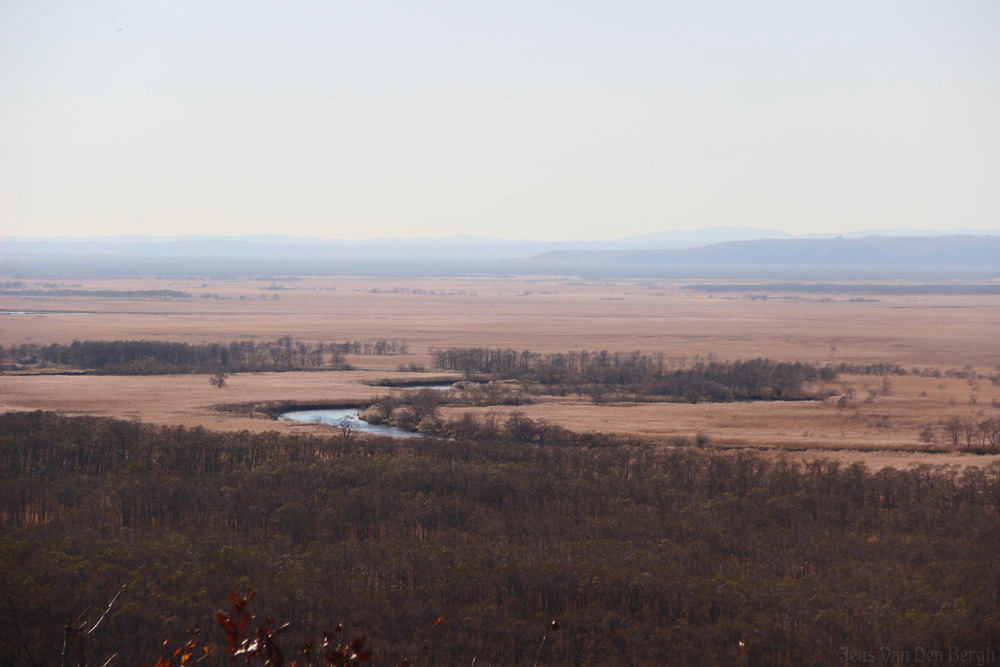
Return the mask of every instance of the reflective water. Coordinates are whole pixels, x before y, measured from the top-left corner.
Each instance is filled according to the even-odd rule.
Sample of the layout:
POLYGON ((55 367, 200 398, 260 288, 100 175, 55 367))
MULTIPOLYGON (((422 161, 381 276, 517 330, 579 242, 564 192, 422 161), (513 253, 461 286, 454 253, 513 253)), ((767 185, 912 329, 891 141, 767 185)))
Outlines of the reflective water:
POLYGON ((335 426, 340 426, 344 423, 349 424, 353 431, 398 437, 421 437, 421 434, 383 425, 373 425, 361 420, 358 416, 360 411, 356 408, 347 409, 331 409, 294 411, 281 414, 277 419, 302 423, 317 423, 335 426))
POLYGON ((429 389, 437 391, 447 391, 453 388, 453 384, 434 384, 430 385, 380 385, 378 386, 387 389, 400 389, 414 391, 424 389, 429 389))

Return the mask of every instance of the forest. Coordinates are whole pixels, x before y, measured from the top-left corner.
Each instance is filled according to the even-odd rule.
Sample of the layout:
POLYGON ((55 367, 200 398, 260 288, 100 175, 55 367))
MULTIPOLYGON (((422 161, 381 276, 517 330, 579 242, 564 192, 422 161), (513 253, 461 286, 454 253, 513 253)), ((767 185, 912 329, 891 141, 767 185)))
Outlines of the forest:
MULTIPOLYGON (((6 602, 0 614, 0 665, 57 664, 67 623, 95 604, 99 610, 121 590, 116 604, 86 647, 93 665, 120 651, 115 665, 155 662, 164 641, 185 642, 192 627, 222 639, 214 612, 230 608, 230 590, 256 589, 255 609, 291 624, 280 640, 289 656, 301 642, 342 625, 346 636, 369 635, 376 665, 423 657, 425 665, 533 665, 546 638, 540 665, 833 664, 847 647, 876 651, 883 646, 982 651, 1000 643, 1000 466, 954 470, 922 466, 874 471, 820 459, 805 465, 749 453, 653 446, 620 438, 558 431, 543 440, 524 437, 516 419, 486 426, 473 417, 450 437, 401 440, 336 431, 320 436, 219 432, 41 412, 0 414, 0 586, 6 602)), ((222 653, 202 664, 229 664, 222 653)))
POLYGON ((180 373, 215 373, 311 370, 346 370, 350 368, 343 357, 347 354, 383 355, 406 354, 407 342, 399 340, 353 341, 338 343, 311 343, 285 336, 272 341, 240 341, 198 344, 175 342, 136 340, 98 341, 75 341, 70 344, 25 344, 0 347, 0 370, 30 370, 57 367, 81 369, 102 374, 137 375, 180 373))

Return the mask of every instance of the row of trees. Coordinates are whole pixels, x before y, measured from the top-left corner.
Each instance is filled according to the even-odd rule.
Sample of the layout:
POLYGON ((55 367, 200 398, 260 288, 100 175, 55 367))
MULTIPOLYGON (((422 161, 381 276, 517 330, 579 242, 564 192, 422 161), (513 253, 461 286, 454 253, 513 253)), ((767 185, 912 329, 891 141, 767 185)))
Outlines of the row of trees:
MULTIPOLYGON (((837 374, 866 375, 887 376, 892 375, 904 375, 908 374, 907 370, 900 365, 884 362, 866 363, 868 364, 858 363, 840 362, 827 364, 825 368, 832 372, 837 374)), ((919 369, 913 368, 913 374, 917 375, 923 372, 919 369)), ((940 377, 940 371, 936 377, 940 377)))
POLYGON ((240 341, 198 344, 160 341, 75 341, 70 344, 26 344, 0 347, 0 363, 7 368, 68 367, 108 374, 208 373, 325 369, 349 369, 344 357, 348 354, 403 354, 407 348, 405 341, 396 340, 354 341, 339 343, 311 343, 285 336, 273 341, 240 341))
POLYGON ((380 665, 424 654, 428 663, 531 665, 542 629, 556 617, 563 630, 546 638, 545 665, 833 664, 844 647, 920 646, 928 650, 984 650, 1000 643, 1000 547, 1000 466, 959 471, 922 466, 876 472, 823 460, 804 465, 747 454, 657 448, 618 439, 556 431, 544 442, 513 413, 496 428, 477 420, 464 436, 402 440, 354 435, 322 437, 213 432, 93 418, 65 418, 47 412, 0 415, 0 588, 10 599, 0 614, 0 654, 8 664, 56 664, 66 623, 95 601, 108 601, 122 584, 128 584, 95 638, 94 653, 132 665, 157 654, 164 639, 183 637, 190 627, 211 628, 211 610, 227 604, 228 590, 254 586, 261 609, 293 624, 280 638, 290 648, 343 622, 348 637, 367 633, 380 665))
POLYGON ((768 292, 887 295, 973 295, 1000 294, 1000 286, 989 282, 951 283, 911 283, 903 284, 881 283, 808 283, 786 282, 784 283, 761 283, 757 284, 735 283, 705 283, 682 285, 681 289, 705 292, 747 292, 751 291, 768 292))
POLYGON ((467 375, 486 374, 493 377, 533 382, 575 393, 623 390, 636 395, 672 397, 689 401, 755 399, 783 400, 804 397, 803 388, 806 383, 833 380, 837 376, 833 368, 800 362, 782 362, 762 358, 734 361, 721 361, 696 357, 693 361, 669 359, 661 353, 649 355, 638 352, 577 352, 544 354, 508 349, 484 348, 431 349, 433 365, 436 369, 462 372, 467 375))
POLYGON ((919 431, 919 438, 920 442, 933 443, 942 442, 956 448, 962 447, 970 451, 983 452, 995 452, 1000 444, 1000 417, 993 417, 980 420, 953 416, 937 424, 928 424, 919 431))
POLYGON ((13 289, 9 290, 0 290, 0 294, 24 297, 87 297, 110 298, 141 300, 162 300, 185 299, 193 297, 190 293, 174 290, 165 289, 153 290, 99 290, 77 289, 13 289))
POLYGON ((379 356, 390 355, 405 355, 408 351, 408 345, 407 341, 399 339, 380 339, 373 341, 353 341, 342 343, 334 343, 330 346, 336 346, 343 354, 366 355, 375 355, 379 356))

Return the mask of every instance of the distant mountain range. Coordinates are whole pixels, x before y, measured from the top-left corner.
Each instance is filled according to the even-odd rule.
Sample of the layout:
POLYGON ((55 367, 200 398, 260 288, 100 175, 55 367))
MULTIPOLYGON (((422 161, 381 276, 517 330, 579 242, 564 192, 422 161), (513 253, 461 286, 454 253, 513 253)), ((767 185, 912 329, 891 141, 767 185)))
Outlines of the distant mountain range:
POLYGON ((716 228, 696 231, 665 232, 612 241, 543 242, 493 239, 463 236, 440 239, 374 239, 359 241, 311 239, 275 235, 236 237, 185 237, 163 238, 135 236, 94 239, 0 239, 0 271, 4 276, 87 275, 241 276, 320 275, 439 276, 502 275, 574 275, 589 278, 819 278, 1000 279, 1000 230, 972 230, 975 234, 939 234, 930 231, 908 236, 908 230, 889 230, 883 234, 855 238, 850 233, 832 238, 808 238, 749 228, 716 228))
POLYGON ((808 239, 774 239, 724 242, 695 248, 648 250, 577 250, 551 251, 532 258, 536 261, 552 261, 597 264, 669 265, 820 266, 911 266, 1000 267, 1000 236, 951 235, 934 237, 905 237, 871 236, 860 238, 808 239))
POLYGON ((665 231, 630 237, 621 242, 637 242, 660 245, 665 248, 695 247, 731 241, 743 241, 773 239, 862 238, 872 236, 907 237, 934 237, 950 235, 1000 235, 1000 230, 979 230, 965 229, 943 230, 919 230, 903 228, 883 229, 875 229, 837 233, 819 233, 795 234, 778 230, 762 230, 750 227, 716 227, 700 230, 679 230, 665 231))
POLYGON ((195 236, 158 237, 133 235, 87 238, 32 238, 0 237, 0 255, 31 256, 97 254, 157 257, 270 258, 327 258, 369 260, 419 259, 504 260, 526 259, 552 252, 567 252, 687 249, 729 242, 831 238, 896 237, 934 238, 946 235, 971 235, 1000 237, 1000 230, 953 230, 949 231, 896 229, 826 234, 794 235, 786 232, 745 227, 716 227, 700 230, 671 230, 607 241, 555 241, 513 240, 462 235, 443 238, 378 238, 362 240, 343 240, 283 235, 251 235, 235 237, 195 236))

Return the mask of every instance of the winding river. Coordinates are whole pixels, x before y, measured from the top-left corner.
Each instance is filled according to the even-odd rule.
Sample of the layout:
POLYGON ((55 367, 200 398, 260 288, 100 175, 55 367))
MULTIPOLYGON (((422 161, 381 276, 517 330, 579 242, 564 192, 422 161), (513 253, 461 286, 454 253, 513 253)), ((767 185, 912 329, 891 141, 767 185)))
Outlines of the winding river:
POLYGON ((360 410, 356 408, 332 409, 293 411, 279 415, 278 419, 284 421, 292 421, 300 423, 316 423, 336 426, 349 425, 353 431, 398 437, 421 437, 421 434, 383 425, 373 425, 360 419, 358 415, 360 410))
MULTIPOLYGON (((359 418, 360 409, 355 408, 339 409, 325 409, 292 411, 281 414, 278 419, 284 421, 292 421, 300 423, 315 423, 336 426, 349 425, 353 431, 397 437, 422 437, 421 434, 385 425, 374 425, 364 421, 359 418)), ((452 388, 452 384, 439 384, 435 385, 417 385, 405 387, 412 390, 423 389, 430 389, 440 391, 446 391, 452 388)))

